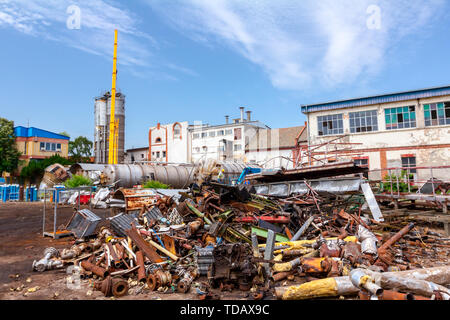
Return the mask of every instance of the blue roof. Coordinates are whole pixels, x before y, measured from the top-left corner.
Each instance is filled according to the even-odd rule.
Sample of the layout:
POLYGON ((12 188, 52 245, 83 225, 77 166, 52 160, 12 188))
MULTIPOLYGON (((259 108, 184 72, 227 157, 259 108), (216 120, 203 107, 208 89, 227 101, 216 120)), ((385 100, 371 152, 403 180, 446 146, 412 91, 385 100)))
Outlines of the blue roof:
POLYGON ((33 127, 28 127, 18 126, 14 128, 14 133, 16 137, 39 137, 46 138, 59 139, 70 140, 70 137, 69 137, 55 133, 37 128, 33 127))
POLYGON ((450 95, 450 86, 446 86, 442 87, 436 87, 432 88, 409 91, 394 93, 379 95, 368 97, 351 99, 306 105, 302 105, 301 108, 302 112, 305 113, 328 110, 341 109, 341 108, 356 107, 386 103, 396 102, 408 100, 413 100, 417 99, 435 97, 439 96, 450 95))

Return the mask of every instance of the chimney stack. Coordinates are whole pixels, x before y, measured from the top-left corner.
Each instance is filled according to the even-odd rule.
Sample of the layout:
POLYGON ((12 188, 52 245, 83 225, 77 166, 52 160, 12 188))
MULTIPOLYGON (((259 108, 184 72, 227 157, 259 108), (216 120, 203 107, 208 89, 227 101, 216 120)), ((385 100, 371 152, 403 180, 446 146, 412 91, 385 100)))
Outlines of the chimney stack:
POLYGON ((240 122, 244 122, 244 107, 240 107, 240 122))
POLYGON ((251 111, 246 111, 247 117, 247 121, 250 122, 251 120, 251 111))
POLYGON ((225 116, 226 122, 226 124, 229 124, 229 116, 227 115, 225 116))

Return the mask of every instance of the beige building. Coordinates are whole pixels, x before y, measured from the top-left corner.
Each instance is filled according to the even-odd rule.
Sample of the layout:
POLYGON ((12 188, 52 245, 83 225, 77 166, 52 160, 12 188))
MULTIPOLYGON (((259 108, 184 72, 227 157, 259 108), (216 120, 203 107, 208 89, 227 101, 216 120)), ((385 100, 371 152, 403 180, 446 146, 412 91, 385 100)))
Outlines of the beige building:
POLYGON ((279 168, 292 169, 296 167, 297 161, 297 157, 296 156, 300 147, 307 145, 307 129, 306 122, 304 126, 271 129, 259 128, 246 145, 245 152, 246 160, 251 163, 257 163, 266 168, 279 168))
MULTIPOLYGON (((416 180, 425 181, 433 174, 434 178, 450 181, 450 172, 448 168, 434 169, 432 174, 429 166, 446 166, 450 164, 450 86, 379 95, 369 97, 306 105, 301 106, 302 111, 307 117, 309 126, 308 131, 309 153, 314 157, 327 158, 329 162, 335 161, 339 158, 352 158, 362 165, 366 165, 370 168, 369 178, 377 180, 389 173, 389 168, 400 168, 416 167, 416 169, 407 169, 413 174, 416 180), (331 143, 317 147, 326 142, 331 143)), ((314 158, 309 158, 311 162, 315 162, 314 158)))
POLYGON ((17 148, 22 154, 20 157, 21 160, 24 160, 28 163, 30 159, 41 160, 52 156, 56 154, 67 159, 68 155, 68 148, 70 137, 33 127, 28 127, 18 126, 14 128, 15 140, 17 148))

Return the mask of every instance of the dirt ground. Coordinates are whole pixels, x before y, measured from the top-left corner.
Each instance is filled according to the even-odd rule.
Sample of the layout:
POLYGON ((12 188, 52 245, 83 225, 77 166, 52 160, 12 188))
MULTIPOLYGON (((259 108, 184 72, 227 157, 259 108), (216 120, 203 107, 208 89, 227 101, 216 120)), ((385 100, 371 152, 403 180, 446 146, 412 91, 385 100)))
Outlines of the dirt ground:
MULTIPOLYGON (((0 300, 21 300, 25 299, 42 300, 85 300, 108 299, 100 291, 92 290, 92 280, 82 280, 78 289, 70 284, 70 275, 66 274, 66 269, 53 270, 42 272, 32 271, 32 261, 42 259, 45 248, 52 247, 59 249, 68 248, 74 244, 74 237, 70 236, 57 239, 42 236, 43 203, 8 202, 0 204, 0 300)), ((121 300, 150 299, 157 300, 161 299, 182 300, 198 300, 195 289, 191 289, 191 293, 183 294, 168 292, 151 292, 147 290, 122 297, 121 300)), ((66 225, 75 210, 71 207, 58 207, 57 227, 60 228, 66 225)), ((221 293, 222 299, 247 299, 246 293, 236 291, 231 293, 221 293)), ((53 208, 46 207, 46 231, 53 231, 53 208)), ((105 218, 110 216, 110 209, 93 209, 92 211, 100 217, 105 218)), ((137 287, 133 287, 131 291, 139 291, 137 287)), ((81 208, 88 208, 88 206, 81 206, 81 208)))
MULTIPOLYGON (((68 248, 74 244, 75 238, 71 236, 57 239, 42 236, 43 203, 12 202, 10 203, 0 203, 0 299, 5 300, 81 300, 112 299, 104 297, 103 293, 92 288, 92 279, 81 280, 79 286, 75 286, 70 282, 71 276, 66 273, 66 269, 53 270, 42 272, 32 272, 32 261, 41 259, 45 248, 52 247, 59 249, 68 248)), ((198 300, 194 287, 189 294, 181 294, 169 292, 151 292, 138 286, 130 286, 129 294, 119 299, 124 300, 148 299, 153 300, 198 300)), ((449 248, 433 248, 432 253, 426 255, 425 259, 417 256, 416 263, 417 267, 430 267, 448 264, 449 248)), ((57 227, 63 229, 75 210, 71 206, 58 207, 57 227)), ((232 292, 219 292, 218 290, 213 292, 220 294, 222 300, 246 300, 250 299, 249 293, 236 290, 232 292)), ((46 231, 52 231, 53 225, 53 208, 46 207, 46 231)), ((105 218, 110 216, 110 209, 93 209, 92 211, 100 217, 105 218)), ((283 285, 294 284, 300 284, 298 280, 293 282, 284 282, 283 285)), ((207 280, 201 278, 197 281, 207 280)), ((443 230, 434 229, 438 232, 443 230)))

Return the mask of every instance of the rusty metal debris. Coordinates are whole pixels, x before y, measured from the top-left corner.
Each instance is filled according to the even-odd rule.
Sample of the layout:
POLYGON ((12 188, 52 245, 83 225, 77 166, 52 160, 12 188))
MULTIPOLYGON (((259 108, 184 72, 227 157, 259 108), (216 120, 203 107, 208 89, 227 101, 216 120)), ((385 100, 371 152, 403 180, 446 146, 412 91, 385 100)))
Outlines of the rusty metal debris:
MULTIPOLYGON (((292 173, 280 173, 275 176, 256 175, 253 180, 275 182, 264 192, 256 192, 265 188, 245 185, 232 186, 210 181, 186 190, 169 190, 165 194, 137 189, 121 189, 114 193, 116 204, 112 218, 108 218, 109 226, 104 226, 95 233, 90 222, 76 232, 82 242, 60 251, 50 248, 44 252, 44 258, 33 263, 33 270, 43 271, 72 264, 79 264, 85 277, 98 279, 93 287, 108 296, 120 297, 128 293, 129 283, 133 281, 149 291, 197 293, 198 299, 221 299, 220 295, 227 291, 243 291, 252 299, 308 299, 344 296, 383 300, 449 299, 450 271, 448 267, 420 269, 422 257, 439 254, 448 257, 448 246, 441 235, 404 219, 381 219, 381 215, 373 215, 374 209, 364 206, 367 199, 360 191, 361 181, 353 177, 340 180, 301 181, 298 185, 293 180, 299 176, 312 178, 312 172, 299 172, 295 171, 286 191, 279 180, 292 173), (431 245, 443 250, 432 250, 431 245)), ((340 168, 331 167, 324 175, 340 173, 340 168)), ((354 173, 354 167, 343 168, 346 173, 354 173)))

